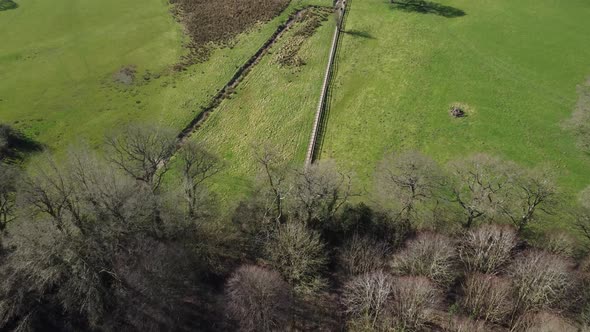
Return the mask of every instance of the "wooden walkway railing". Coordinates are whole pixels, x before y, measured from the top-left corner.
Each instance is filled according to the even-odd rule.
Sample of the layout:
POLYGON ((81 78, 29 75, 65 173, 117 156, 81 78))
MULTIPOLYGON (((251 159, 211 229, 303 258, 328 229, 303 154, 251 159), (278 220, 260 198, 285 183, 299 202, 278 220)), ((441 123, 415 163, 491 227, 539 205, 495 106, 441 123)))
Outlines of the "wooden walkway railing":
POLYGON ((320 129, 322 118, 324 113, 333 66, 337 47, 342 26, 341 26, 346 10, 346 0, 340 0, 336 6, 336 8, 339 12, 338 21, 336 25, 332 42, 328 63, 326 69, 320 97, 315 116, 310 140, 307 151, 305 162, 305 167, 311 165, 314 160, 315 149, 317 145, 318 133, 320 129))

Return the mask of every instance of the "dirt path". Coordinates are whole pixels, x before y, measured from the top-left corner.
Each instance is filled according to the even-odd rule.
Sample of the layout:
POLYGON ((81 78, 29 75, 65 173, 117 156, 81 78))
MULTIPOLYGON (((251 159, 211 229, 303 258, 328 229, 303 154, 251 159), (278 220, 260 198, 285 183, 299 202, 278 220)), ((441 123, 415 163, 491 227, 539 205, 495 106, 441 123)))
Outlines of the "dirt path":
POLYGON ((278 40, 305 12, 314 8, 322 8, 317 6, 308 6, 297 11, 289 16, 288 20, 279 26, 273 34, 259 49, 245 64, 241 66, 223 88, 220 89, 205 108, 178 134, 176 150, 177 152, 196 130, 199 129, 209 116, 231 93, 244 79, 247 75, 260 61, 268 51, 278 40))

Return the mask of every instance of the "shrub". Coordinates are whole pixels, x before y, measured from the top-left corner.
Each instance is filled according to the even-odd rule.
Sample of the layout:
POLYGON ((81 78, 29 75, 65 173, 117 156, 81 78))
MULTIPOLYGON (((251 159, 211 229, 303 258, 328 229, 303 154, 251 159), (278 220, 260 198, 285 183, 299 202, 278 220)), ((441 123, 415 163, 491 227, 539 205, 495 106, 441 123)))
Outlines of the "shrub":
POLYGON ((564 302, 570 295, 576 284, 576 278, 574 277, 570 262, 564 258, 542 251, 528 251, 516 259, 512 265, 509 272, 512 279, 515 290, 515 298, 517 305, 516 309, 522 313, 533 309, 537 310, 550 308, 559 309, 564 307, 564 302))
POLYGON ((240 329, 246 331, 270 331, 286 326, 289 316, 289 311, 291 307, 291 300, 289 286, 283 281, 278 273, 255 266, 242 266, 235 271, 227 282, 226 297, 227 306, 226 308, 229 316, 239 322, 240 329))
POLYGON ((450 239, 445 236, 432 233, 421 233, 415 238, 407 242, 406 247, 400 252, 393 257, 392 268, 397 274, 405 276, 424 276, 429 278, 437 284, 446 287, 456 278, 456 251, 450 239))
POLYGON ((344 245, 339 255, 339 260, 340 266, 346 274, 351 276, 366 273, 385 268, 387 264, 386 260, 391 248, 384 242, 375 241, 368 237, 362 237, 358 235, 354 235, 351 240, 344 245))
POLYGON ((271 240, 266 244, 265 249, 266 255, 272 265, 298 293, 306 294, 310 294, 319 289, 323 286, 324 280, 320 277, 326 267, 327 261, 325 246, 318 233, 308 229, 302 223, 288 223, 280 226, 273 235, 271 240))
POLYGON ((565 232, 561 231, 555 232, 550 232, 543 243, 543 247, 548 251, 556 255, 562 255, 560 256, 570 257, 574 254, 575 246, 575 241, 570 235, 565 232))
POLYGON ((487 332, 491 329, 482 321, 476 321, 472 319, 465 317, 452 317, 445 327, 444 331, 451 332, 487 332))
POLYGON ((516 331, 531 332, 576 332, 581 331, 574 324, 565 318, 553 313, 547 312, 539 312, 527 314, 521 317, 514 326, 512 330, 516 331))
POLYGON ((393 278, 381 270, 363 274, 356 277, 345 284, 343 295, 343 304, 347 314, 360 320, 356 322, 365 322, 361 325, 369 324, 371 328, 375 328, 379 324, 384 324, 385 316, 390 304, 393 286, 393 278))
POLYGON ((500 323, 504 321, 513 310, 514 304, 512 300, 512 289, 510 280, 490 275, 480 274, 473 274, 468 276, 463 286, 464 295, 461 301, 462 306, 467 310, 470 316, 479 319, 494 323, 500 323))
POLYGON ((468 271, 486 273, 495 273, 509 261, 513 250, 517 243, 517 238, 516 231, 512 227, 496 225, 483 225, 475 229, 468 231, 463 238, 459 247, 459 255, 460 259, 468 271))
POLYGON ((394 324, 399 330, 406 331, 411 331, 424 330, 427 323, 435 321, 436 317, 435 311, 442 301, 442 297, 440 292, 431 281, 424 277, 401 277, 396 280, 392 289, 392 301, 391 308, 394 324))

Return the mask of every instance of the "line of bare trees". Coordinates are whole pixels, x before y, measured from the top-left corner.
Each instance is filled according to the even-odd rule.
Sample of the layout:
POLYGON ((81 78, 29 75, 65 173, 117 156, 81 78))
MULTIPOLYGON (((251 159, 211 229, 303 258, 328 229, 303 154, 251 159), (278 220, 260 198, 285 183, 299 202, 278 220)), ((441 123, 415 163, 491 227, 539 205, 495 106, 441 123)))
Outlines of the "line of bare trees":
POLYGON ((579 233, 590 241, 590 210, 588 189, 581 194, 579 206, 567 205, 546 168, 530 170, 488 155, 477 155, 442 166, 416 151, 389 155, 379 164, 375 179, 377 190, 371 206, 355 202, 360 193, 355 191, 353 175, 339 171, 334 161, 323 161, 306 168, 289 167, 269 147, 253 153, 261 168, 251 195, 238 203, 232 213, 221 213, 215 195, 208 190, 208 181, 223 174, 223 163, 200 143, 188 142, 170 159, 177 146, 174 131, 152 126, 134 126, 106 139, 104 158, 81 146, 64 156, 40 155, 25 170, 21 165, 0 163, 0 323, 3 330, 99 331, 128 330, 276 331, 293 330, 406 331, 540 331, 573 331, 590 325, 590 259, 583 259, 581 242, 560 231, 532 239, 528 227, 546 218, 571 213, 579 233))

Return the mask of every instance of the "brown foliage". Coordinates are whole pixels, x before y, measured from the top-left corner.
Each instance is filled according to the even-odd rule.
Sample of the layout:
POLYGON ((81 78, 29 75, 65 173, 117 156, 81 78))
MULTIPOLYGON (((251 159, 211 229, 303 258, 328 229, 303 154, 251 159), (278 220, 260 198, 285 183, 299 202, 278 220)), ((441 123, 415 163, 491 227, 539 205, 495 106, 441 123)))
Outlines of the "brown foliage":
POLYGON ((391 265, 393 271, 400 275, 407 276, 423 276, 427 277, 440 286, 446 287, 455 279, 457 272, 456 265, 457 253, 451 240, 445 236, 433 233, 420 233, 415 238, 408 241, 405 248, 394 256, 391 265))
POLYGON ((513 310, 512 289, 510 280, 491 275, 479 274, 473 274, 468 276, 463 286, 464 294, 461 302, 463 307, 467 309, 470 317, 478 318, 493 323, 500 323, 506 320, 513 310))
POLYGON ((270 331, 282 329, 287 325, 292 302, 289 286, 283 281, 278 273, 255 266, 243 266, 235 271, 227 283, 226 295, 227 307, 226 309, 231 318, 239 322, 240 329, 244 331, 270 331))
POLYGON ((451 332, 488 332, 492 330, 482 321, 476 321, 470 318, 464 317, 459 317, 455 316, 450 319, 445 325, 444 331, 451 332))
POLYGON ((468 271, 486 273, 497 273, 500 268, 507 264, 512 255, 512 252, 517 243, 517 238, 516 231, 512 228, 507 226, 493 225, 485 224, 475 229, 468 231, 459 243, 459 256, 468 271))

